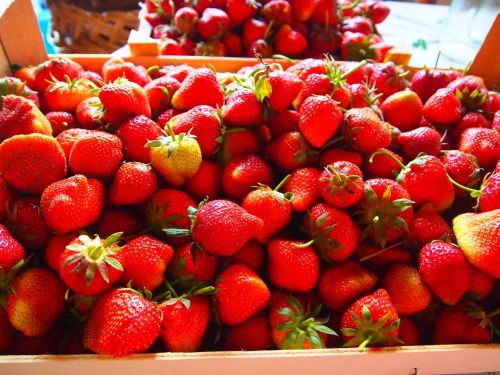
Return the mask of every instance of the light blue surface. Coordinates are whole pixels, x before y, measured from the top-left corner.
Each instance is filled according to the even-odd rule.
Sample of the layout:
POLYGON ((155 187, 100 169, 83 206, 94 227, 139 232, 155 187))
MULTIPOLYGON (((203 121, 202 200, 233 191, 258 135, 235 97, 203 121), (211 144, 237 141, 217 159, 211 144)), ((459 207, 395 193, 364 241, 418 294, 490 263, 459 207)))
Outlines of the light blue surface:
POLYGON ((56 53, 56 50, 49 38, 50 29, 51 15, 50 11, 47 9, 46 5, 45 0, 32 0, 33 6, 38 19, 38 21, 42 34, 46 50, 50 54, 56 53))

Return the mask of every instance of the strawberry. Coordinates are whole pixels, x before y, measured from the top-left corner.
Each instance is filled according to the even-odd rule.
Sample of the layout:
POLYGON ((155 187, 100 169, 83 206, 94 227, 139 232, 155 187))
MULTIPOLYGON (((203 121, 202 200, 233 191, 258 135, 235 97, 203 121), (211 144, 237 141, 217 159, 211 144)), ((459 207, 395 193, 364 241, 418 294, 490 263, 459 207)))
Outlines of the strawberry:
POLYGON ((352 220, 347 213, 339 209, 331 207, 326 204, 321 203, 314 206, 305 218, 303 224, 312 239, 306 244, 300 245, 305 247, 310 245, 315 244, 323 258, 329 262, 336 262, 345 260, 350 257, 359 242, 360 232, 358 227, 352 220))
POLYGON ((313 13, 315 9, 317 1, 315 0, 308 0, 304 1, 298 0, 291 0, 290 2, 292 10, 294 20, 296 20, 304 22, 309 20, 313 13))
MULTIPOLYGON (((479 195, 478 202, 480 211, 483 212, 492 211, 496 209, 500 209, 500 171, 492 173, 484 182, 479 191, 479 195)), ((474 193, 478 191, 472 192, 474 193)))
POLYGON ((304 168, 296 169, 291 173, 291 177, 286 183, 284 187, 284 191, 292 193, 292 197, 290 201, 292 207, 294 211, 303 212, 310 208, 320 200, 321 196, 320 194, 319 179, 321 173, 318 169, 310 167, 312 168, 304 168))
POLYGON ((192 30, 195 25, 198 21, 199 17, 198 12, 194 9, 186 6, 177 10, 174 17, 174 23, 177 28, 181 34, 189 34, 192 30))
POLYGON ((275 49, 278 54, 282 54, 288 56, 297 56, 302 54, 308 47, 308 43, 306 37, 301 33, 297 31, 292 29, 290 25, 285 24, 276 32, 275 37, 275 49))
POLYGON ((8 185, 4 177, 0 175, 0 217, 2 218, 6 215, 7 211, 7 208, 17 199, 17 195, 15 191, 8 185))
POLYGON ((271 298, 270 305, 269 322, 271 329, 271 336, 274 343, 279 349, 321 349, 325 347, 328 335, 338 336, 335 332, 324 324, 328 322, 328 318, 318 318, 321 309, 318 305, 313 296, 305 297, 284 294, 280 292, 274 292, 271 298))
POLYGON ((227 56, 237 57, 238 56, 242 56, 244 52, 242 38, 238 33, 229 32, 223 37, 222 41, 226 55, 227 56))
POLYGON ((305 99, 313 95, 330 95, 334 90, 332 82, 329 76, 326 74, 313 73, 308 75, 304 82, 304 87, 300 94, 295 100, 293 104, 299 110, 305 99))
POLYGON ((272 52, 272 47, 266 40, 262 39, 258 39, 254 41, 253 41, 249 47, 247 48, 246 55, 248 57, 253 57, 257 54, 262 56, 264 58, 269 58, 272 56, 273 50, 272 52))
MULTIPOLYGON (((376 105, 380 104, 380 99, 382 95, 380 94, 375 95, 375 88, 369 88, 366 83, 355 83, 348 86, 351 95, 351 99, 350 108, 357 108, 370 107, 375 110, 376 109, 376 105)), ((352 76, 351 74, 348 78, 352 76)))
POLYGON ((473 270, 463 252, 457 247, 441 241, 434 241, 424 246, 420 251, 418 260, 419 266, 419 271, 423 280, 444 304, 451 305, 455 305, 465 293, 467 291, 472 280, 473 270))
POLYGON ((57 234, 53 235, 46 247, 44 254, 44 258, 47 265, 53 270, 57 272, 59 269, 59 260, 61 255, 67 246, 78 237, 78 233, 74 232, 73 233, 63 234, 57 234))
POLYGON ((365 163, 365 167, 364 169, 370 177, 375 178, 382 178, 389 179, 393 178, 398 175, 401 170, 401 166, 393 160, 396 159, 401 163, 405 160, 399 155, 385 148, 381 148, 374 153, 365 163), (388 154, 392 155, 392 158, 386 155, 388 154))
POLYGON ((52 135, 52 129, 49 121, 38 108, 34 102, 21 96, 13 95, 8 95, 3 98, 3 105, 0 111, 0 139, 5 139, 18 134, 25 134, 38 133, 46 135, 52 135))
POLYGON ((472 280, 468 290, 466 294, 466 298, 467 298, 477 301, 481 300, 488 296, 488 295, 493 289, 495 285, 495 279, 482 273, 476 269, 474 269, 472 280))
POLYGON ((434 327, 433 338, 434 342, 439 345, 446 344, 485 344, 491 342, 491 332, 489 327, 481 324, 481 320, 471 316, 460 307, 447 307, 442 310, 438 316, 434 327))
POLYGON ((361 298, 351 305, 343 315, 340 323, 342 335, 345 342, 344 346, 351 347, 358 347, 361 351, 367 346, 389 346, 401 343, 397 337, 399 330, 399 319, 398 314, 387 292, 383 289, 379 289, 372 294, 361 298))
POLYGON ((222 182, 223 190, 229 197, 240 200, 244 198, 252 190, 252 186, 256 186, 258 184, 271 185, 273 181, 273 175, 271 169, 264 159, 254 154, 242 154, 234 156, 231 160, 225 167, 223 171, 222 182))
POLYGON ((315 249, 312 245, 304 246, 304 242, 290 240, 279 238, 273 238, 268 243, 267 249, 269 258, 268 261, 268 272, 270 281, 273 286, 290 292, 305 293, 310 292, 314 287, 318 281, 320 270, 320 261, 315 249))
POLYGON ((78 140, 91 137, 93 133, 92 131, 85 129, 77 128, 73 128, 64 131, 59 134, 56 138, 57 141, 60 145, 64 152, 66 159, 68 159, 73 146, 78 140))
POLYGON ((50 230, 43 220, 40 215, 40 201, 38 197, 25 197, 18 200, 8 208, 6 224, 9 226, 14 236, 28 249, 38 249, 46 245, 50 237, 50 230))
POLYGON ((189 179, 187 179, 184 185, 184 189, 196 200, 201 200, 207 197, 214 199, 219 197, 221 189, 222 169, 217 163, 211 161, 203 160, 200 165, 200 167, 195 175, 189 179))
POLYGON ((96 353, 117 356, 122 356, 128 354, 144 352, 150 348, 155 340, 160 335, 161 325, 161 312, 157 306, 129 289, 111 289, 100 297, 96 302, 85 325, 83 340, 85 347, 96 353))
MULTIPOLYGON (((5 352, 9 351, 14 341, 15 334, 15 330, 12 326, 9 320, 6 312, 3 307, 0 307, 0 352, 4 353, 5 352)), ((267 325, 267 320, 266 323, 267 325)))
POLYGON ((35 69, 35 84, 33 88, 42 93, 49 86, 49 82, 54 80, 63 81, 68 77, 71 80, 78 78, 83 71, 81 65, 67 58, 53 58, 42 63, 35 69))
POLYGON ((200 250, 195 243, 190 242, 175 249, 174 255, 170 265, 170 269, 172 276, 176 279, 188 279, 192 281, 197 281, 207 283, 211 283, 216 279, 219 262, 219 257, 200 250))
POLYGON ((35 78, 37 66, 26 66, 25 67, 21 67, 14 72, 14 76, 20 80, 24 82, 25 82, 28 87, 35 88, 36 86, 35 78))
POLYGON ((248 89, 240 89, 228 95, 222 114, 222 119, 225 125, 232 126, 250 126, 258 124, 261 118, 262 104, 257 98, 254 92, 248 89))
POLYGON ((292 20, 292 11, 291 6, 288 1, 284 0, 271 0, 264 5, 261 11, 263 18, 268 22, 274 21, 275 25, 278 26, 289 24, 291 24, 292 20))
MULTIPOLYGON (((386 98, 391 95, 408 87, 409 83, 404 77, 409 73, 398 66, 396 66, 394 62, 386 62, 388 63, 377 64, 373 65, 370 73, 368 82, 369 86, 373 87, 386 98)), ((425 114, 425 106, 424 108, 424 116, 425 114)))
POLYGON ((215 73, 211 70, 204 68, 191 71, 186 78, 182 81, 181 86, 175 93, 172 99, 172 106, 177 109, 186 110, 193 108, 199 105, 208 105, 215 108, 223 107, 224 97, 220 83, 217 80, 215 73), (201 92, 205 93, 202 95, 197 95, 201 92))
POLYGON ((135 83, 123 78, 120 78, 115 81, 107 84, 100 89, 99 96, 105 111, 103 117, 108 122, 117 125, 134 116, 142 115, 151 118, 151 110, 146 93, 142 87, 135 83))
POLYGON ((57 181, 65 178, 67 171, 66 162, 63 150, 55 139, 49 136, 35 133, 26 135, 16 135, 2 142, 0 146, 0 172, 7 182, 16 189, 25 193, 39 194, 48 186, 57 181))
POLYGON ((169 126, 175 134, 188 133, 195 136, 200 148, 203 157, 207 158, 213 155, 219 147, 222 136, 221 121, 215 109, 209 106, 203 105, 195 107, 186 112, 173 117, 167 124, 167 131, 169 126))
POLYGON ((242 323, 256 313, 262 310, 268 305, 270 297, 270 292, 263 280, 248 267, 240 264, 235 264, 230 266, 220 274, 215 284, 216 290, 215 298, 217 305, 218 317, 223 324, 230 325, 234 325, 242 323))
POLYGON ((457 149, 461 151, 475 156, 480 167, 485 168, 492 168, 500 159, 500 133, 494 129, 476 128, 469 128, 462 132, 457 142, 457 149))
POLYGON ((160 336, 168 351, 175 352, 196 352, 200 347, 210 319, 211 311, 210 301, 208 297, 203 295, 192 295, 194 296, 174 298, 168 300, 159 306, 161 310, 163 318, 160 336))
POLYGON ((381 61, 381 54, 379 49, 375 45, 373 38, 374 34, 367 35, 362 33, 347 31, 342 34, 340 45, 341 51, 341 59, 345 61, 359 61, 363 59, 370 59, 378 62, 381 61))
POLYGON ((289 108, 299 94, 303 87, 302 81, 294 74, 285 71, 273 70, 268 71, 266 67, 263 75, 261 75, 256 84, 257 88, 256 94, 258 99, 262 101, 263 98, 266 98, 271 108, 274 112, 281 112, 289 108))
POLYGON ((425 118, 434 123, 442 125, 448 125, 458 121, 460 119, 462 112, 462 106, 459 100, 453 91, 448 88, 441 88, 436 91, 425 103, 423 111, 425 118))
MULTIPOLYGON (((460 184, 470 188, 476 187, 480 179, 480 169, 475 156, 458 150, 450 150, 442 154, 440 158, 444 165, 447 173, 452 179, 460 184)), ((459 188, 455 188, 455 190, 457 197, 461 197, 466 194, 459 188)))
POLYGON ((410 200, 410 195, 406 189, 394 181, 387 179, 370 179, 365 181, 364 196, 359 203, 360 215, 360 222, 364 227, 363 236, 369 236, 379 245, 384 248, 387 243, 396 242, 406 232, 413 219, 413 210, 412 205, 414 202, 410 200))
POLYGON ((328 0, 317 0, 315 8, 310 19, 313 23, 317 23, 323 25, 326 29, 330 26, 336 25, 338 23, 337 12, 337 8, 336 4, 328 0))
POLYGON ((163 37, 161 40, 159 48, 160 48, 160 55, 175 55, 180 56, 187 55, 187 52, 181 45, 177 40, 163 37))
POLYGON ((400 321, 398 338, 403 342, 403 345, 408 346, 421 345, 421 334, 419 328, 415 322, 411 317, 405 316, 400 316, 400 321))
POLYGON ((352 205, 356 203, 362 198, 364 189, 363 176, 361 170, 355 165, 347 161, 339 161, 329 165, 324 169, 319 178, 319 186, 324 201, 335 207, 344 208, 352 205))
POLYGON ((86 136, 76 141, 71 148, 68 161, 70 167, 75 174, 82 174, 88 177, 107 179, 114 175, 118 168, 123 157, 122 148, 122 144, 120 140, 117 136, 104 132, 93 130, 86 136))
POLYGON ((149 149, 144 147, 147 142, 156 139, 162 135, 162 131, 158 124, 144 116, 140 115, 132 118, 132 119, 118 127, 114 134, 121 140, 123 147, 123 153, 126 160, 131 161, 136 161, 144 163, 148 163, 150 161, 149 156, 149 149))
POLYGON ((342 120, 342 113, 334 100, 326 96, 309 96, 304 102, 300 108, 299 128, 303 136, 309 143, 312 147, 320 148, 325 145, 330 138, 335 134, 342 120))
POLYGON ((251 240, 244 245, 241 249, 227 259, 229 264, 238 263, 245 265, 252 269, 254 272, 258 273, 264 261, 264 251, 262 246, 255 241, 251 240))
POLYGON ((440 239, 448 238, 452 236, 452 230, 444 218, 439 213, 432 204, 423 204, 415 214, 412 222, 409 228, 409 237, 414 240, 419 247, 421 247, 433 241, 440 239))
MULTIPOLYGON (((103 111, 102 104, 99 97, 91 97, 82 101, 77 105, 75 113, 76 117, 76 121, 81 128, 86 129, 93 129, 102 128, 105 124, 103 117, 103 111)), ((55 129, 53 133, 56 133, 55 129)))
POLYGON ((418 95, 414 91, 401 91, 393 94, 386 98, 380 107, 386 121, 390 123, 394 126, 403 131, 409 131, 414 129, 419 125, 423 111, 423 105, 418 95))
POLYGON ((380 247, 369 241, 362 241, 355 250, 354 257, 363 265, 372 270, 379 273, 384 271, 392 265, 397 263, 404 264, 411 264, 413 261, 413 255, 410 250, 399 243, 383 248, 380 247))
POLYGON ((471 213, 467 213, 456 216, 453 221, 453 229, 459 246, 471 264, 487 275, 496 278, 500 278, 500 271, 498 265, 500 254, 499 233, 499 228, 498 224, 500 216, 500 209, 477 214, 471 213))
POLYGON ((96 72, 89 70, 84 70, 80 72, 79 77, 80 78, 88 79, 89 80, 94 83, 97 87, 102 87, 104 83, 102 75, 96 72))
POLYGON ((0 110, 4 102, 3 101, 4 97, 8 95, 15 95, 24 97, 31 100, 39 107, 39 99, 37 94, 35 91, 31 90, 27 82, 15 77, 4 77, 0 79, 0 110))
POLYGON ((343 130, 349 143, 356 149, 363 153, 370 153, 380 148, 389 146, 391 139, 391 134, 388 125, 382 121, 371 108, 354 108, 347 111, 344 116, 343 130))
POLYGON ((31 268, 21 273, 14 278, 10 285, 12 292, 8 295, 7 300, 6 310, 9 320, 13 327, 20 331, 27 336, 40 336, 46 333, 55 322, 60 318, 64 311, 65 307, 65 294, 66 288, 55 272, 42 268, 31 268))
POLYGON ((287 171, 291 171, 303 167, 308 164, 311 151, 310 147, 301 133, 297 131, 288 132, 281 135, 272 141, 266 148, 266 153, 272 162, 281 169, 287 171))
POLYGON ((402 148, 406 157, 413 159, 422 153, 435 156, 439 156, 441 149, 441 135, 434 129, 427 127, 419 127, 410 131, 398 134, 398 141, 402 148))
POLYGON ((289 194, 284 194, 278 191, 287 181, 290 176, 288 176, 282 180, 274 190, 267 186, 262 184, 256 189, 247 194, 242 202, 242 206, 247 212, 260 218, 263 222, 263 226, 261 230, 255 237, 258 242, 262 244, 267 243, 271 237, 278 233, 291 221, 292 211, 289 194))
POLYGON ((225 130, 222 143, 219 153, 221 164, 225 165, 235 156, 239 154, 256 154, 260 152, 261 148, 256 134, 243 128, 235 128, 225 130))
POLYGON ((161 77, 153 80, 145 85, 144 88, 153 116, 157 116, 169 108, 171 103, 171 100, 175 92, 179 89, 181 84, 177 79, 171 77, 165 76, 161 77))
POLYGON ((127 284, 129 281, 133 287, 153 291, 163 283, 164 278, 164 274, 173 255, 173 249, 167 244, 149 235, 141 235, 128 242, 119 253, 124 271, 120 279, 122 283, 127 284))
POLYGON ((246 20, 255 15, 257 11, 260 6, 259 2, 252 0, 226 0, 225 4, 228 14, 231 20, 231 25, 240 25, 246 20))
POLYGON ((231 20, 227 13, 220 9, 214 8, 208 8, 203 11, 201 16, 198 21, 198 31, 201 37, 205 40, 215 39, 219 39, 226 33, 230 26, 231 20))
POLYGON ((254 41, 261 40, 265 40, 269 31, 269 25, 266 21, 254 18, 249 18, 244 22, 243 27, 243 41, 245 46, 251 46, 254 41))
POLYGON ((478 128, 492 128, 492 124, 483 114, 476 112, 468 112, 457 122, 459 123, 454 124, 451 133, 451 135, 456 138, 460 137, 461 133, 466 129, 475 127, 478 128))
POLYGON ((361 167, 362 161, 362 155, 358 152, 336 148, 328 148, 321 153, 319 162, 321 167, 325 168, 329 165, 339 161, 347 161, 357 166, 357 167, 361 167))
POLYGON ((123 208, 107 208, 102 214, 94 226, 94 232, 104 237, 110 236, 114 233, 122 231, 127 236, 134 235, 144 229, 144 225, 143 218, 137 214, 123 208))
POLYGON ((62 340, 67 333, 67 327, 61 324, 54 324, 49 330, 48 332, 43 335, 36 337, 20 334, 15 341, 10 351, 12 353, 18 355, 60 354, 61 352, 60 348, 62 340))
POLYGON ((446 87, 451 81, 451 76, 448 71, 446 71, 435 69, 424 69, 416 71, 411 80, 410 89, 418 95, 423 103, 424 103, 439 89, 446 87))
POLYGON ((57 136, 61 132, 68 129, 73 128, 75 124, 75 118, 71 113, 67 112, 48 112, 45 116, 50 123, 54 136, 57 136))
POLYGON ((110 202, 116 205, 138 204, 147 201, 158 189, 158 178, 149 165, 137 162, 128 162, 122 164, 114 176, 108 193, 110 202))
POLYGON ((146 85, 150 80, 146 70, 143 66, 137 66, 130 62, 126 62, 122 59, 118 57, 119 58, 111 58, 105 62, 102 68, 102 73, 103 79, 105 83, 111 83, 115 81, 120 78, 124 78, 129 81, 134 83, 142 87, 146 85))
POLYGON ((82 78, 71 80, 67 78, 66 81, 57 81, 53 82, 47 87, 43 93, 43 100, 45 108, 49 111, 65 111, 74 113, 79 103, 84 100, 96 95, 91 91, 97 87, 90 81, 82 78))
POLYGON ((343 33, 347 32, 347 31, 355 33, 360 33, 366 35, 373 33, 373 23, 367 17, 361 16, 355 16, 353 17, 345 18, 342 22, 340 26, 343 33))
POLYGON ((386 290, 398 314, 411 315, 424 310, 428 307, 432 299, 432 293, 424 282, 418 270, 409 265, 399 264, 395 264, 386 271, 382 280, 381 287, 386 290))
POLYGON ((97 234, 93 239, 86 235, 80 235, 67 246, 61 255, 59 261, 59 274, 67 286, 74 291, 85 296, 92 296, 97 295, 110 288, 113 284, 119 280, 123 272, 123 267, 121 263, 122 255, 118 253, 123 249, 116 244, 123 232, 118 232, 103 240, 97 234))
POLYGON ((359 263, 348 260, 331 266, 322 271, 319 281, 318 288, 319 295, 323 303, 329 308, 337 312, 343 312, 352 302, 373 290, 377 282, 377 278, 376 274, 362 267, 359 263))
POLYGON ((225 56, 226 54, 225 47, 223 43, 219 40, 209 40, 211 41, 201 42, 196 45, 194 49, 194 55, 199 56, 225 56))
POLYGON ((69 178, 55 182, 50 185, 43 191, 40 202, 42 215, 46 223, 50 228, 59 233, 67 233, 71 231, 79 229, 92 224, 97 221, 102 211, 104 196, 104 189, 102 183, 94 179, 88 179, 82 175, 76 175, 69 178))
POLYGON ((147 142, 145 146, 150 148, 150 160, 153 167, 171 186, 179 186, 183 185, 187 178, 193 177, 199 169, 202 159, 202 155, 200 147, 197 141, 193 135, 182 133, 174 136, 173 132, 168 136, 162 136, 152 141, 147 142))
POLYGON ((11 234, 7 228, 0 224, 0 301, 3 301, 4 296, 3 292, 10 289, 9 283, 24 263, 24 258, 26 258, 26 253, 23 247, 11 234))
POLYGON ((257 313, 244 322, 237 325, 230 326, 226 334, 224 341, 224 350, 243 350, 247 351, 252 350, 263 350, 268 349, 271 345, 271 341, 270 328, 266 317, 261 313, 257 313))

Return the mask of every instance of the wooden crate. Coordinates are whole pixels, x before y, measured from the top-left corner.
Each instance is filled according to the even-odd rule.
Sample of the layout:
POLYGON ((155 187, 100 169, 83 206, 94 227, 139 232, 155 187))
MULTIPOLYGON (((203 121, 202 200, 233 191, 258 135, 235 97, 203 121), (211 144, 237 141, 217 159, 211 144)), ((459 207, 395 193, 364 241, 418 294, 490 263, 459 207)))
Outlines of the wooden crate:
MULTIPOLYGON (((113 358, 97 355, 76 355, 0 356, 0 375, 12 375, 71 374, 75 375, 92 374, 134 374, 147 373, 220 375, 225 374, 254 375, 255 373, 296 375, 303 374, 378 374, 382 375, 399 374, 443 374, 500 371, 500 344, 486 345, 455 345, 384 348, 371 348, 361 353, 354 349, 345 348, 297 351, 221 352, 144 354, 120 358, 113 358)), ((11 74, 11 65, 24 65, 37 64, 48 58, 46 54, 30 0, 0 0, 0 75, 11 74)), ((246 65, 256 63, 254 59, 149 56, 132 56, 124 59, 147 66, 185 63, 195 67, 204 66, 213 66, 219 71, 234 71, 246 65)), ((499 39, 500 17, 496 17, 495 32, 487 37, 482 51, 472 66, 474 74, 483 75, 489 84, 500 83, 499 52, 497 43, 499 39), (481 53, 486 55, 487 65, 482 60, 481 53)), ((110 55, 67 55, 88 69, 99 70, 110 55)))

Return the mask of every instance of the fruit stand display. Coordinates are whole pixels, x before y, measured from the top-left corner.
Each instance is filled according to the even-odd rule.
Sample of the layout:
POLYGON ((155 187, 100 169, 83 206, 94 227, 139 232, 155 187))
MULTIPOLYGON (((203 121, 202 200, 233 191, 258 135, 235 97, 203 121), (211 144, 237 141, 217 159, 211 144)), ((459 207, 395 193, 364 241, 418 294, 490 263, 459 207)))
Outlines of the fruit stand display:
MULTIPOLYGON (((452 373, 496 371, 500 367, 498 338, 500 258, 500 93, 487 89, 498 83, 498 72, 484 74, 486 80, 454 70, 415 69, 408 71, 394 63, 336 62, 331 58, 281 62, 277 60, 136 56, 123 59, 105 55, 45 56, 29 0, 13 0, 3 7, 0 19, 2 94, 0 114, 0 217, 0 334, 0 373, 5 374, 165 371, 188 374, 253 373, 260 371, 283 373, 356 373, 452 373), (27 45, 10 42, 13 35, 23 38, 27 45)), ((483 52, 495 43, 500 17, 485 42, 483 52)), ((484 62, 480 53, 471 68, 479 76, 484 62)))

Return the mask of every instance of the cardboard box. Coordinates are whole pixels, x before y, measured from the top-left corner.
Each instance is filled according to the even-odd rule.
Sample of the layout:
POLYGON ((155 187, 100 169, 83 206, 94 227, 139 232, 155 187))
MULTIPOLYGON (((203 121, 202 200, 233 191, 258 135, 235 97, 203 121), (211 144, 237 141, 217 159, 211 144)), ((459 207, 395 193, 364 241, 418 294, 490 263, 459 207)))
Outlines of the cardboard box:
MULTIPOLYGON (((356 349, 344 348, 299 351, 293 350, 280 351, 238 352, 162 353, 137 355, 121 358, 113 358, 97 355, 75 355, 61 356, 49 355, 27 356, 0 356, 0 375, 10 375, 71 374, 75 375, 88 374, 96 375, 105 374, 199 374, 207 375, 236 374, 242 375, 271 374, 301 375, 306 374, 406 374, 411 375, 491 372, 500 370, 500 344, 485 345, 454 345, 383 348, 370 348, 360 354, 356 349)), ((46 54, 30 0, 3 0, 0 5, 0 75, 11 73, 10 66, 36 64, 48 58, 46 54)), ((184 57, 133 56, 125 59, 147 66, 185 63, 195 66, 212 65, 219 71, 234 71, 245 65, 256 63, 254 59, 243 59, 184 57)), ((474 62, 471 69, 474 74, 483 75, 490 84, 499 83, 499 52, 498 48, 500 17, 496 19, 495 28, 485 41, 486 50, 481 51, 478 56, 487 55, 488 64, 474 62), (497 69, 491 69, 492 63, 496 64, 497 69)), ((99 70, 110 55, 76 55, 69 56, 87 68, 99 70)))

